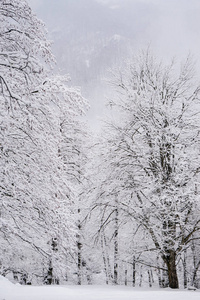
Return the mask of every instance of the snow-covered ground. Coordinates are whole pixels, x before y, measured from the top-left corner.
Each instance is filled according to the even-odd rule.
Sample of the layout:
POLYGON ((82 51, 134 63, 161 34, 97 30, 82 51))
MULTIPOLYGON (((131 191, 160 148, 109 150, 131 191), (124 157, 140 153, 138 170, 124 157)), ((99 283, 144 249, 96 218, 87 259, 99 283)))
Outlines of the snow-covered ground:
POLYGON ((0 276, 0 300, 101 300, 167 300, 200 300, 200 291, 176 290, 154 290, 134 289, 130 287, 124 287, 116 286, 118 287, 104 286, 38 286, 22 286, 18 284, 13 284, 6 279, 0 276))

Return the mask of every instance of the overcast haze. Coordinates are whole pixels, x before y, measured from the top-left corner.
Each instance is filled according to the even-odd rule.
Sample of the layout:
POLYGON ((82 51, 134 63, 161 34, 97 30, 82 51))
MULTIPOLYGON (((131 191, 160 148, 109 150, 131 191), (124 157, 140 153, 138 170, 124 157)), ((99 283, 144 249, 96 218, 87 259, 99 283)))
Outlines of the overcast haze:
POLYGON ((99 0, 28 0, 31 6, 38 17, 44 21, 49 32, 49 36, 53 43, 53 51, 56 58, 58 67, 62 73, 70 73, 72 80, 72 84, 81 86, 83 94, 90 100, 91 106, 91 110, 89 114, 90 121, 94 126, 103 109, 105 95, 108 91, 103 80, 108 68, 121 63, 124 60, 132 53, 136 53, 138 49, 145 48, 150 45, 152 50, 161 58, 167 59, 173 56, 180 58, 185 57, 190 51, 198 61, 200 50, 200 0, 194 0, 99 0))

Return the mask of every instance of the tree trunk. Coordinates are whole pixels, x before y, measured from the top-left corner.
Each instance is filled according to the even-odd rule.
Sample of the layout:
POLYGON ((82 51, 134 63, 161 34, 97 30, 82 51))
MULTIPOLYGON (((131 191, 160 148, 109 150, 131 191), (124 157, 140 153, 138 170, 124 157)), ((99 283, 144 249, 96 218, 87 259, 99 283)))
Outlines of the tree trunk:
POLYGON ((160 266, 159 257, 158 255, 156 259, 157 261, 157 272, 159 287, 162 288, 163 288, 163 280, 161 271, 160 266))
POLYGON ((197 284, 196 283, 196 279, 198 270, 200 266, 200 261, 199 261, 194 269, 192 276, 191 286, 193 286, 197 288, 198 288, 197 284))
POLYGON ((114 241, 114 284, 117 285, 118 283, 118 206, 115 211, 115 224, 114 241))
POLYGON ((184 250, 183 265, 183 270, 184 284, 184 288, 187 288, 187 270, 186 255, 186 250, 184 250))
POLYGON ((47 274, 44 279, 44 284, 51 285, 53 282, 53 271, 52 262, 50 259, 49 263, 49 267, 47 273, 47 274))
POLYGON ((142 287, 143 275, 143 268, 141 265, 140 270, 140 278, 139 287, 142 287))
POLYGON ((104 270, 106 277, 106 284, 109 284, 113 279, 110 263, 109 257, 107 251, 107 244, 105 234, 103 230, 101 237, 101 244, 103 260, 104 266, 104 270), (105 250, 104 248, 105 245, 105 250))
POLYGON ((136 278, 136 267, 135 256, 133 256, 133 263, 132 276, 133 274, 132 281, 132 286, 135 287, 135 283, 136 279, 135 276, 136 278))
POLYGON ((152 287, 152 279, 151 275, 152 275, 150 270, 147 271, 148 275, 149 283, 149 287, 152 287))
POLYGON ((102 255, 103 258, 104 270, 106 278, 106 284, 109 284, 109 278, 107 269, 106 258, 104 248, 103 241, 103 237, 101 237, 101 241, 102 255))
MULTIPOLYGON (((80 285, 82 284, 82 251, 81 234, 81 223, 79 219, 78 221, 78 225, 77 242, 77 251, 78 249, 77 254, 77 284, 80 285)), ((80 209, 78 209, 78 214, 80 214, 80 209)))
POLYGON ((174 289, 179 288, 178 278, 177 274, 176 265, 176 254, 174 250, 168 250, 168 253, 163 258, 167 266, 168 275, 169 283, 169 287, 174 289))
POLYGON ((106 237, 104 232, 104 237, 105 251, 106 257, 107 267, 108 277, 110 282, 113 282, 113 277, 110 261, 109 254, 107 250, 107 246, 108 248, 106 237))
MULTIPOLYGON (((169 282, 168 271, 166 270, 162 270, 161 274, 162 273, 161 287, 163 288, 165 288, 169 287, 169 282)), ((165 266, 167 265, 163 264, 163 268, 167 267, 165 266)))
POLYGON ((191 248, 193 256, 193 272, 191 280, 191 286, 198 287, 196 281, 197 273, 200 266, 200 259, 198 262, 197 259, 196 254, 194 241, 193 240, 191 248))
POLYGON ((125 286, 127 286, 127 277, 128 273, 127 269, 125 269, 125 286))

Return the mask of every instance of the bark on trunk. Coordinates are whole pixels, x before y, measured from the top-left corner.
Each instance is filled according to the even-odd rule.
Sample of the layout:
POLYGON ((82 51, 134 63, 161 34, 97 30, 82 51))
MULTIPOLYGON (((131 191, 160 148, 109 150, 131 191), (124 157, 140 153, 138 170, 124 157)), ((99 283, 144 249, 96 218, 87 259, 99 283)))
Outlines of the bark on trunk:
POLYGON ((163 258, 167 266, 168 275, 169 283, 169 287, 173 289, 178 289, 179 287, 177 272, 176 265, 176 255, 175 251, 171 250, 169 250, 167 254, 163 258))

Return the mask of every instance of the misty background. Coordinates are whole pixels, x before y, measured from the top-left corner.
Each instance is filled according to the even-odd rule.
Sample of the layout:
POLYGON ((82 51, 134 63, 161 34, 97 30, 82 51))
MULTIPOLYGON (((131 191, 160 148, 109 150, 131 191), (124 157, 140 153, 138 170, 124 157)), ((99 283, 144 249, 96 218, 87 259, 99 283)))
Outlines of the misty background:
POLYGON ((27 0, 38 17, 43 20, 48 30, 49 35, 49 39, 53 42, 52 47, 57 63, 57 69, 63 74, 70 74, 71 78, 71 85, 80 86, 83 96, 89 100, 91 108, 87 114, 91 127, 96 130, 100 126, 99 120, 105 112, 105 108, 106 96, 109 96, 110 91, 107 85, 105 78, 109 77, 109 69, 122 64, 129 57, 140 50, 150 46, 151 50, 160 58, 167 60, 174 56, 181 59, 191 53, 197 62, 197 68, 199 68, 200 38, 200 0, 148 0, 27 0))

